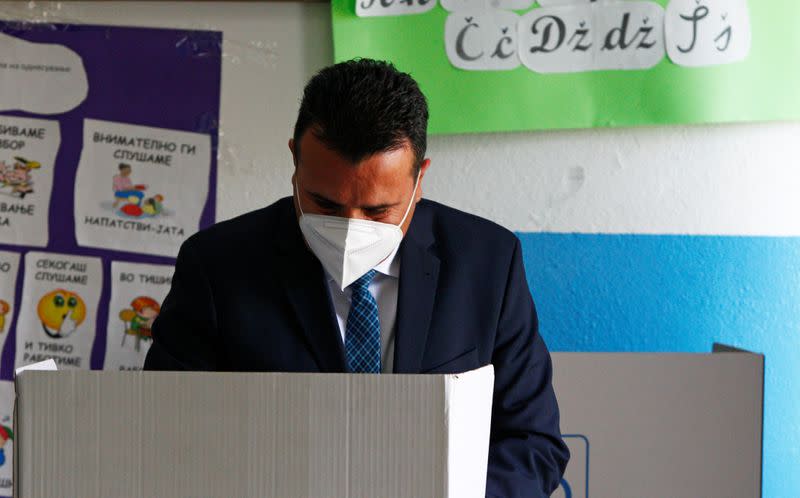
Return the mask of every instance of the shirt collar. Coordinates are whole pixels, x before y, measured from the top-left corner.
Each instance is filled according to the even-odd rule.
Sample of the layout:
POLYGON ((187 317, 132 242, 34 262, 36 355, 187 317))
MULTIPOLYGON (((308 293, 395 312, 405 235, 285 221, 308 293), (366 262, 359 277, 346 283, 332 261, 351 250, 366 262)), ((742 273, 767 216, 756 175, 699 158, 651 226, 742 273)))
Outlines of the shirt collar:
POLYGON ((400 270, 400 259, 397 254, 399 249, 399 244, 388 257, 380 263, 374 267, 375 271, 384 275, 392 277, 399 278, 400 270))

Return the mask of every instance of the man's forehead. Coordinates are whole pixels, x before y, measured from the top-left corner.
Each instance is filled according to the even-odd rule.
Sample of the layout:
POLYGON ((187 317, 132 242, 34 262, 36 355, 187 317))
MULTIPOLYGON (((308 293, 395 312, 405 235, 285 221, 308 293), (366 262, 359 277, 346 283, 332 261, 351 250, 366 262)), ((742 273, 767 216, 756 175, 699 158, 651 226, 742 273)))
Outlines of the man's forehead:
POLYGON ((312 128, 303 133, 300 139, 300 143, 296 143, 294 152, 299 163, 308 162, 319 157, 323 157, 328 161, 334 160, 338 162, 348 163, 352 166, 357 166, 366 161, 376 158, 391 156, 409 164, 409 167, 413 167, 415 160, 414 150, 411 141, 407 138, 402 139, 398 142, 389 146, 382 150, 373 153, 355 157, 326 142, 312 128))
MULTIPOLYGON (((380 195, 375 195, 367 196, 363 199, 355 200, 341 199, 332 199, 323 194, 312 191, 308 191, 308 195, 314 199, 317 204, 325 207, 336 208, 348 207, 369 210, 377 210, 391 208, 400 205, 402 201, 396 200, 389 200, 380 195)), ((393 198, 398 196, 396 194, 390 197, 393 198)))
POLYGON ((409 176, 409 171, 413 170, 414 160, 414 155, 410 145, 406 144, 394 149, 378 152, 355 161, 351 160, 317 140, 304 140, 300 156, 297 165, 303 176, 312 175, 316 177, 341 177, 356 178, 364 176, 375 177, 402 175, 409 176))
POLYGON ((414 182, 408 171, 410 158, 401 149, 373 155, 355 164, 340 157, 334 157, 327 154, 310 154, 302 157, 297 171, 300 188, 320 205, 335 207, 347 206, 355 208, 372 209, 391 207, 405 201, 414 182))

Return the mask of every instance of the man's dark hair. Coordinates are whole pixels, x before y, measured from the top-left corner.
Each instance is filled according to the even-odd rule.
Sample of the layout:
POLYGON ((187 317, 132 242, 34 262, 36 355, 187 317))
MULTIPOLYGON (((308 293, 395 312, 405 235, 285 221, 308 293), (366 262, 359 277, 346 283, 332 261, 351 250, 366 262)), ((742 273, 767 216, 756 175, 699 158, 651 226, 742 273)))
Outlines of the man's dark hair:
POLYGON ((401 147, 406 140, 410 141, 415 157, 413 173, 416 178, 426 153, 428 110, 426 100, 413 78, 408 74, 399 71, 390 63, 368 59, 355 59, 327 67, 315 75, 306 85, 294 130, 295 155, 299 158, 301 137, 308 129, 328 147, 352 162, 356 163, 375 153, 390 151, 401 147))

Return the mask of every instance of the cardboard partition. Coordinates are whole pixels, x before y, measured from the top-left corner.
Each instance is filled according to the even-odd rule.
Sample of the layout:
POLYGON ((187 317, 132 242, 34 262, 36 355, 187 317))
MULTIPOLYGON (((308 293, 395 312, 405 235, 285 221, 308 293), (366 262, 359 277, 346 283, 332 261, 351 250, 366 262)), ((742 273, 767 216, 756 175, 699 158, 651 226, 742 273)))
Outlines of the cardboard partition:
MULTIPOLYGON (((14 451, 16 497, 234 496, 239 497, 484 497, 493 373, 490 367, 461 375, 236 374, 145 372, 24 372, 18 375, 14 451)), ((764 357, 717 345, 713 354, 553 353, 554 382, 561 410, 561 428, 572 455, 562 486, 553 494, 553 498, 698 498, 760 498, 764 357)))
POLYGON ((566 353, 553 353, 554 373, 553 379, 561 411, 561 428, 572 455, 562 486, 553 494, 553 498, 699 498, 757 498, 761 496, 763 390, 764 357, 716 345, 714 351, 730 351, 711 354, 566 353))
POLYGON ((384 375, 170 372, 23 371, 16 378, 15 496, 27 498, 78 497, 223 497, 296 498, 311 497, 418 498, 423 497, 484 498, 494 375, 491 365, 475 371, 456 375, 384 375))

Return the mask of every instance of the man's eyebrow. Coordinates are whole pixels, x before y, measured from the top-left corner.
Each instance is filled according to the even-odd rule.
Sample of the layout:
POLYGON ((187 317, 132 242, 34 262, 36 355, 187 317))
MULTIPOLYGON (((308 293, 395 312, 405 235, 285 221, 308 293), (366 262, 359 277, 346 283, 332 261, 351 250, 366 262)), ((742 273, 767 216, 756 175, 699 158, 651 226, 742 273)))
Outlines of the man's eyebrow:
MULTIPOLYGON (((317 202, 333 208, 339 208, 343 207, 343 205, 324 196, 315 192, 307 191, 308 195, 312 197, 317 202)), ((400 203, 396 202, 394 203, 386 203, 375 205, 370 205, 360 206, 361 209, 366 210, 381 210, 396 206, 400 203)))
POLYGON ((400 203, 386 203, 382 204, 365 206, 361 206, 361 209, 366 210, 383 210, 392 207, 396 206, 400 203))
POLYGON ((342 205, 315 192, 307 191, 307 192, 313 199, 319 203, 324 204, 328 206, 335 207, 342 207, 342 205))

